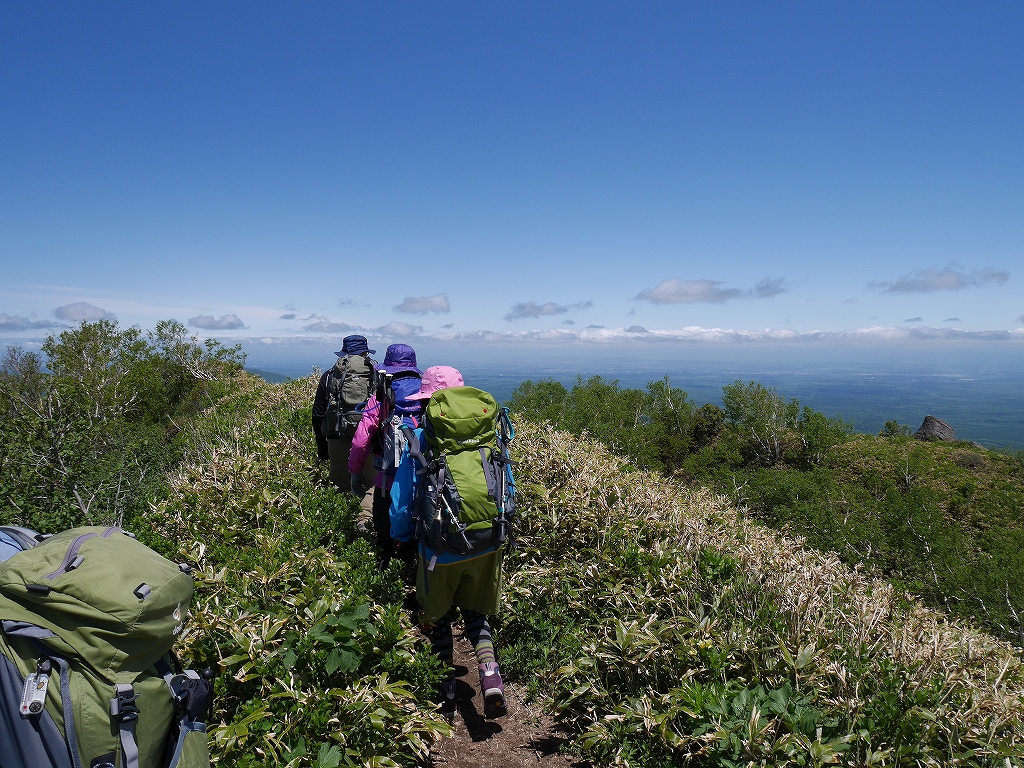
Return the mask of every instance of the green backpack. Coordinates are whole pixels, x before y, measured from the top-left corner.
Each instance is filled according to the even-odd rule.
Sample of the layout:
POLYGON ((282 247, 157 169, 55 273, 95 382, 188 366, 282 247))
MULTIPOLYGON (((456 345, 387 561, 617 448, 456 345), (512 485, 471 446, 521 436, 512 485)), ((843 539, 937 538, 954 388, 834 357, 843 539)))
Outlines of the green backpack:
MULTIPOLYGON (((423 432, 427 446, 426 455, 417 455, 423 477, 413 507, 417 536, 432 552, 431 564, 425 568, 431 569, 438 556, 448 553, 469 556, 500 548, 510 536, 515 509, 515 487, 507 448, 514 435, 507 408, 499 408, 491 394, 473 387, 461 386, 437 390, 426 405, 423 432)), ((410 446, 416 446, 418 441, 409 439, 410 446)))
POLYGON ((326 438, 351 438, 354 434, 362 415, 363 410, 377 383, 375 361, 365 354, 352 354, 339 358, 331 370, 327 386, 329 399, 326 413, 321 426, 321 434, 326 438))
POLYGON ((182 671, 169 651, 183 628, 194 590, 187 566, 176 565, 116 527, 81 527, 58 534, 0 563, 0 765, 6 768, 210 768, 205 720, 212 698, 212 683, 198 674, 182 671))

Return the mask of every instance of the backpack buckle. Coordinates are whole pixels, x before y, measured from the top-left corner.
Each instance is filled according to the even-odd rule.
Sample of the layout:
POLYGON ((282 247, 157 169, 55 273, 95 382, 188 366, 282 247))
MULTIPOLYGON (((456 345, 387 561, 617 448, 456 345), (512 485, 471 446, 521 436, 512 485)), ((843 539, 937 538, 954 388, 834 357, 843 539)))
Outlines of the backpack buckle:
POLYGON ((116 696, 110 700, 110 708, 111 716, 115 718, 117 722, 121 723, 138 719, 139 710, 135 703, 138 697, 135 693, 132 685, 128 684, 119 684, 115 686, 116 696))
POLYGON ((199 680, 199 675, 190 669, 181 673, 175 675, 169 679, 168 684, 172 697, 176 704, 186 709, 191 696, 190 681, 199 680))

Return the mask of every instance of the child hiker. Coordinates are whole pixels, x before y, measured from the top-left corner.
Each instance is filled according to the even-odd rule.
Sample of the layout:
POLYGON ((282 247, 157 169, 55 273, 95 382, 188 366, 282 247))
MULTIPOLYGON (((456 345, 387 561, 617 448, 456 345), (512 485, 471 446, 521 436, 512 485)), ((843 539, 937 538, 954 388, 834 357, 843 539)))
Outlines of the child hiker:
POLYGON ((503 685, 487 618, 498 611, 505 537, 505 511, 511 516, 514 488, 508 468, 508 457, 499 438, 499 419, 510 429, 505 411, 499 411, 491 395, 465 385, 459 370, 446 366, 434 366, 424 372, 419 393, 410 397, 426 401, 422 426, 404 431, 405 439, 391 492, 391 535, 400 542, 418 538, 420 566, 417 570, 417 599, 420 605, 421 625, 439 659, 448 666, 449 674, 440 687, 441 711, 451 719, 457 710, 456 681, 454 672, 452 623, 457 609, 462 613, 467 639, 472 643, 478 664, 485 717, 501 717, 507 713, 503 685))

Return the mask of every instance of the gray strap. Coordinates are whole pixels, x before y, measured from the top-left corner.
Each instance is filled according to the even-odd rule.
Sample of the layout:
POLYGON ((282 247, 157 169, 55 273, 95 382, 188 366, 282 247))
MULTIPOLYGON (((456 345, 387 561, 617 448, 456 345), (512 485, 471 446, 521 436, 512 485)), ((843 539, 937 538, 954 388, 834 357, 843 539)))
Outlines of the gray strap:
POLYGON ((2 623, 4 633, 10 636, 34 639, 43 639, 55 636, 53 632, 47 629, 25 622, 5 620, 2 623))
POLYGON ((49 660, 59 669, 61 698, 64 722, 65 736, 74 768, 82 768, 79 755, 79 747, 70 687, 70 667, 64 659, 52 655, 48 655, 49 660))
POLYGON ((496 487, 497 481, 494 463, 492 461, 487 447, 480 447, 479 450, 486 483, 488 496, 500 504, 496 495, 496 487))
POLYGON ((410 455, 416 461, 419 468, 423 467, 428 463, 421 450, 419 440, 416 439, 414 430, 407 425, 403 424, 401 428, 406 440, 409 450, 410 455))
POLYGON ((116 684, 115 689, 116 696, 111 701, 111 713, 117 722, 122 752, 122 768, 140 768, 140 757, 135 732, 139 711, 134 703, 136 699, 133 686, 129 684, 116 684))

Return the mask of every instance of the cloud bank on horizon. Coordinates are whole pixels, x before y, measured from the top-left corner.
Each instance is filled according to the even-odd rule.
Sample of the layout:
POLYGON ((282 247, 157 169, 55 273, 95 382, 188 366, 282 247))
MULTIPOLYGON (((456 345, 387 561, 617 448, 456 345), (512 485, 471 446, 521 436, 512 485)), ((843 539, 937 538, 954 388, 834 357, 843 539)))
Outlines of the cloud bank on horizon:
MULTIPOLYGON (((779 327, 748 329, 691 324, 682 327, 648 328, 637 323, 615 327, 594 323, 576 329, 577 321, 571 317, 559 320, 557 327, 491 331, 485 327, 458 329, 454 321, 432 328, 392 319, 378 325, 337 320, 314 312, 307 315, 300 331, 250 326, 235 312, 220 314, 199 314, 191 316, 186 324, 195 331, 219 332, 223 337, 263 346, 333 342, 350 333, 361 333, 378 341, 429 339, 449 342, 504 343, 531 342, 608 345, 618 342, 684 343, 843 342, 896 344, 922 341, 991 342, 1024 340, 1024 328, 977 329, 928 326, 923 314, 903 319, 902 327, 875 323, 858 327, 798 329, 779 327)), ((621 297, 623 304, 642 302, 654 305, 716 305, 744 299, 771 300, 790 291, 785 278, 764 277, 749 288, 728 287, 723 281, 671 277, 630 297, 621 297)), ((932 267, 904 274, 892 281, 869 281, 865 287, 879 295, 954 293, 970 288, 981 289, 1002 286, 1012 279, 1009 270, 987 267, 968 272, 954 264, 942 268, 932 267)), ((38 337, 81 321, 119 320, 114 313, 85 300, 57 306, 51 312, 56 320, 42 320, 0 312, 0 332, 38 337)), ((507 323, 551 318, 573 313, 584 316, 596 309, 592 299, 568 304, 531 300, 513 303, 502 319, 507 323)), ((392 312, 418 315, 451 314, 454 307, 446 291, 428 296, 408 296, 391 308, 392 312)), ((373 305, 342 298, 335 303, 352 314, 373 314, 373 305)), ((299 320, 299 312, 267 308, 260 313, 266 318, 288 321, 299 320)), ((957 315, 941 319, 942 324, 963 323, 957 315)), ((1011 322, 1024 326, 1024 313, 1011 322)), ((283 308, 296 309, 293 302, 283 308)), ((843 303, 858 303, 850 298, 843 303)))

